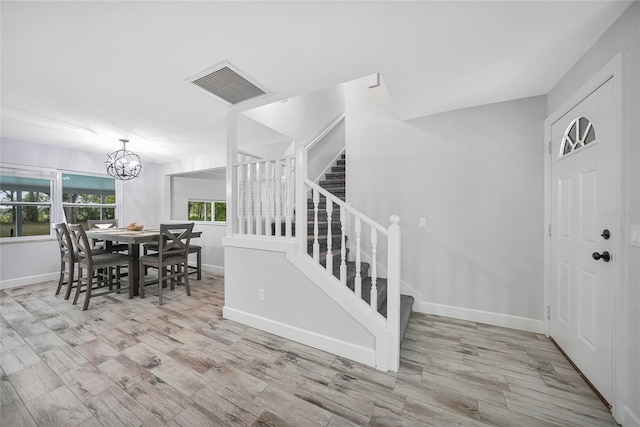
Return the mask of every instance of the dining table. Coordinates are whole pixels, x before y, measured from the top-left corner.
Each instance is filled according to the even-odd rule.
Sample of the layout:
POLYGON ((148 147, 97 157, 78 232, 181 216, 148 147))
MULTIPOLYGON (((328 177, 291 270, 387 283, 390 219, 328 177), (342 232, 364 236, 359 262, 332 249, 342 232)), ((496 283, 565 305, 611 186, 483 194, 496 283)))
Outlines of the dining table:
MULTIPOLYGON (((158 243, 161 234, 159 228, 146 228, 139 231, 129 230, 125 228, 95 228, 86 230, 87 237, 91 239, 105 240, 107 249, 113 242, 128 243, 128 252, 133 261, 133 271, 129 274, 130 286, 134 286, 134 295, 137 296, 139 292, 139 271, 140 245, 153 242, 158 243)), ((201 236, 202 231, 192 231, 191 238, 197 238, 201 236)))

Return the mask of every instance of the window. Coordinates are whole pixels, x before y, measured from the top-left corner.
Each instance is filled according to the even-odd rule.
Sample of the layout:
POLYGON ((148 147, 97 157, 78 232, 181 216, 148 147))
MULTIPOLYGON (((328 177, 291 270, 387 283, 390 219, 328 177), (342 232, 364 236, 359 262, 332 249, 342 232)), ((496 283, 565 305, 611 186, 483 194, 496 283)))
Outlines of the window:
POLYGON ((566 155, 578 149, 585 147, 596 139, 595 132, 593 125, 586 117, 579 117, 574 120, 571 123, 564 134, 561 146, 561 156, 566 155))
POLYGON ((49 236, 51 232, 52 197, 54 182, 53 177, 38 176, 34 173, 30 176, 22 176, 10 175, 3 172, 0 176, 0 238, 10 238, 32 236, 49 236))
POLYGON ((80 223, 86 227, 88 220, 117 219, 116 180, 109 177, 64 173, 59 171, 0 164, 0 241, 5 242, 53 235, 50 223, 57 222, 80 223))
POLYGON ((62 204, 67 223, 78 223, 83 224, 87 229, 87 220, 107 220, 116 218, 116 205, 115 182, 114 178, 108 178, 95 176, 77 175, 64 173, 62 176, 62 204))
POLYGON ((226 202, 220 201, 212 201, 190 200, 188 203, 188 218, 192 221, 226 222, 226 202))

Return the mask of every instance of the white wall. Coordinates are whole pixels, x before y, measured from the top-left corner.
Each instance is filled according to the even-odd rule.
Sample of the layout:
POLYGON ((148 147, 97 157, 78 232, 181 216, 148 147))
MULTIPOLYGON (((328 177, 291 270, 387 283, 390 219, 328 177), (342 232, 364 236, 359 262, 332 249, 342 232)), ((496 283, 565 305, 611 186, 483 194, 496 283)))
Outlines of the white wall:
POLYGON ((369 89, 362 80, 345 84, 347 159, 347 202, 387 227, 389 215, 397 214, 401 217, 402 237, 402 281, 419 292, 416 309, 535 330, 541 329, 543 316, 543 124, 546 111, 545 97, 537 97, 449 112, 405 122, 398 120, 384 83, 379 88, 369 89), (419 217, 427 217, 427 228, 418 228, 419 217))
MULTIPOLYGON (((188 201, 192 199, 225 201, 226 197, 226 180, 224 176, 212 176, 206 179, 186 176, 171 176, 171 220, 188 220, 188 201)), ((201 222, 195 222, 194 230, 203 232, 200 238, 193 239, 191 243, 202 247, 202 256, 203 270, 209 271, 219 274, 223 274, 224 268, 224 249, 222 245, 222 239, 226 234, 226 225, 201 222)))
MULTIPOLYGON (((59 273, 60 262, 57 244, 54 237, 36 242, 8 243, 0 244, 0 288, 11 287, 55 279, 59 273)), ((106 173, 105 165, 106 155, 102 156, 92 153, 39 144, 2 139, 0 145, 0 160, 4 163, 41 167, 81 173, 106 173)), ((158 226, 161 220, 162 202, 162 174, 159 166, 145 161, 143 157, 143 169, 139 178, 122 183, 121 200, 121 223, 126 224, 134 221, 142 223, 149 227, 158 226)))
POLYGON ((278 102, 255 108, 244 112, 243 114, 273 129, 298 141, 303 140, 306 144, 310 143, 313 139, 344 111, 344 94, 341 85, 330 88, 302 95, 289 99, 285 102, 278 102))
POLYGON ((635 1, 612 26, 557 84, 548 94, 548 114, 552 113, 558 107, 619 53, 622 59, 621 140, 621 173, 623 180, 621 205, 619 209, 619 227, 623 253, 617 255, 617 259, 624 263, 622 277, 617 277, 619 284, 616 299, 621 302, 624 320, 619 330, 614 331, 614 337, 618 343, 616 369, 622 369, 623 396, 616 396, 617 403, 622 403, 623 409, 616 414, 617 420, 627 426, 640 426, 640 247, 630 245, 631 225, 640 226, 640 141, 638 137, 640 133, 640 3, 635 1))
POLYGON ((248 247, 243 247, 242 238, 225 238, 226 248, 225 298, 224 317, 330 352, 371 365, 375 364, 375 337, 289 261, 287 257, 295 248, 295 243, 289 239, 281 240, 283 249, 258 250, 248 247), (264 291, 264 300, 259 300, 259 289, 264 291))
POLYGON ((314 182, 318 179, 324 179, 324 175, 327 171, 327 167, 332 165, 334 161, 340 153, 345 147, 345 120, 342 120, 316 144, 307 151, 307 177, 314 182))

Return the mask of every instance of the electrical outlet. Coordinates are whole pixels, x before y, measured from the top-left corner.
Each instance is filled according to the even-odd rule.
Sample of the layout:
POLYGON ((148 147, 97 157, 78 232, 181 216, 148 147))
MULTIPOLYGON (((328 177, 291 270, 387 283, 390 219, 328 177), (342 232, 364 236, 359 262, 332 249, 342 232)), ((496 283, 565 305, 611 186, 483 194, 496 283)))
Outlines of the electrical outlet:
POLYGON ((264 289, 260 288, 259 290, 258 288, 258 298, 260 301, 264 301, 264 289))
POLYGON ((427 221, 426 217, 420 217, 419 220, 419 227, 422 228, 426 228, 427 226, 427 221))

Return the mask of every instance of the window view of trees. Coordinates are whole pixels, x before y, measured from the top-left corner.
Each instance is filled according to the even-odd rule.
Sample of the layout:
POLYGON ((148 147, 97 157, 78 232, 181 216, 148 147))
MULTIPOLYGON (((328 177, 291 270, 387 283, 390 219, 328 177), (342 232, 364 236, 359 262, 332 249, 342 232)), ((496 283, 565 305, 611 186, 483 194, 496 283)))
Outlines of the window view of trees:
POLYGON ((0 237, 38 236, 50 234, 51 206, 51 181, 47 179, 40 179, 10 176, 0 176, 0 237))
POLYGON ((55 218, 55 220, 86 225, 88 220, 97 220, 116 219, 115 179, 94 176, 62 174, 62 188, 58 188, 55 171, 43 174, 39 172, 11 170, 9 174, 0 174, 0 238, 12 238, 28 236, 50 236, 51 230, 52 214, 63 211, 66 218, 55 218))
POLYGON ((188 218, 192 221, 212 221, 212 214, 214 222, 226 222, 226 202, 214 201, 188 201, 188 218))
POLYGON ((115 181, 111 178, 107 178, 67 174, 63 174, 62 203, 67 223, 83 224, 86 229, 88 220, 104 220, 115 219, 116 210, 115 181))

